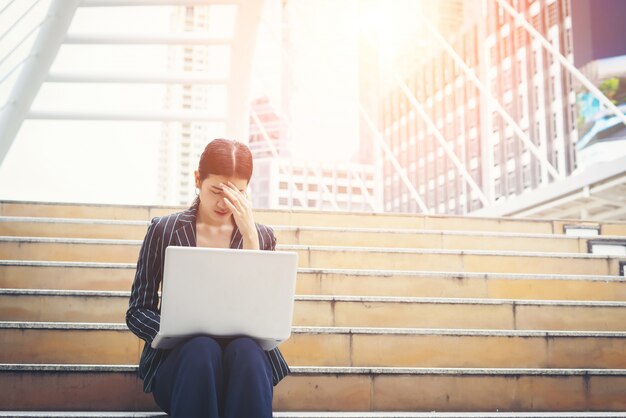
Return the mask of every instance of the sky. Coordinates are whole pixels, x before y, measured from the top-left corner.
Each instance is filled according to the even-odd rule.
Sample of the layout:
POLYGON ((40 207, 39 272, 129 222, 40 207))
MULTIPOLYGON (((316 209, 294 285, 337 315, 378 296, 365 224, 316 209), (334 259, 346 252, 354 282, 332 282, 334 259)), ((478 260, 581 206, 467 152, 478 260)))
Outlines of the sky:
MULTIPOLYGON (((291 116, 287 122, 293 135, 293 155, 297 158, 346 160, 355 154, 358 146, 358 108, 354 100, 358 93, 356 50, 356 31, 347 16, 354 11, 356 0, 307 2, 303 0, 291 1, 290 18, 294 49, 287 51, 280 44, 281 9, 279 0, 266 0, 256 46, 251 98, 268 95, 278 112, 291 116), (292 93, 286 107, 280 88, 285 71, 290 72, 292 93), (312 25, 323 20, 330 25, 312 25)), ((0 199, 131 204, 155 204, 158 153, 162 125, 158 122, 117 122, 25 120, 0 168, 0 199)), ((32 106, 32 111, 92 111, 159 110, 163 108, 165 87, 161 85, 76 84, 44 83, 32 106)), ((50 72, 144 73, 167 72, 167 46, 62 45, 50 72)), ((68 33, 156 33, 169 32, 171 7, 78 8, 68 33)), ((25 33, 45 17, 49 0, 43 1, 0 42, 0 56, 4 57, 25 33)), ((14 2, 0 17, 0 33, 4 33, 30 3, 14 2)), ((20 60, 27 55, 35 37, 31 38, 0 66, 1 78, 20 60)), ((17 71, 0 88, 0 99, 4 103, 17 76, 17 71)), ((208 29, 216 34, 225 30, 218 17, 208 29)), ((223 73, 225 67, 217 65, 216 74, 223 73)), ((0 0, 0 10, 9 3, 0 0)))

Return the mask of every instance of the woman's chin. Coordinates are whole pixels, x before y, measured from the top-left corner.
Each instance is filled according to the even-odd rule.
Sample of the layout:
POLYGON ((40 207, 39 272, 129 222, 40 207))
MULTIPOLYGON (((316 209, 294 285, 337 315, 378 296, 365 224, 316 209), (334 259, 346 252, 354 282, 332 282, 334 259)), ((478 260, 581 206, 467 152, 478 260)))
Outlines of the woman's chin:
POLYGON ((225 212, 218 211, 214 211, 214 215, 219 219, 225 219, 231 214, 230 211, 223 211, 225 212))

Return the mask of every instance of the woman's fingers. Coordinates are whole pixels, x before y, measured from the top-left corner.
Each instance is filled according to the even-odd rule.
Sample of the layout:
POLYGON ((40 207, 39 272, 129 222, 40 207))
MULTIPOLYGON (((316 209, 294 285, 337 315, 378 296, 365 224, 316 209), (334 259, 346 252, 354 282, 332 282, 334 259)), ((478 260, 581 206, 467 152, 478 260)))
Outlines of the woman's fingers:
POLYGON ((229 191, 230 191, 242 201, 248 202, 247 201, 247 199, 244 193, 241 192, 234 184, 229 181, 228 183, 228 187, 229 191))
POLYGON ((231 202, 228 198, 225 197, 223 198, 226 205, 230 208, 232 212, 238 215, 240 214, 240 210, 234 205, 231 202))
POLYGON ((222 184, 222 190, 227 196, 231 202, 231 203, 238 202, 238 197, 229 186, 222 184))
POLYGON ((236 204, 241 207, 247 209, 248 205, 248 201, 244 194, 243 194, 230 182, 228 182, 228 186, 222 183, 222 189, 231 199, 231 203, 236 204))

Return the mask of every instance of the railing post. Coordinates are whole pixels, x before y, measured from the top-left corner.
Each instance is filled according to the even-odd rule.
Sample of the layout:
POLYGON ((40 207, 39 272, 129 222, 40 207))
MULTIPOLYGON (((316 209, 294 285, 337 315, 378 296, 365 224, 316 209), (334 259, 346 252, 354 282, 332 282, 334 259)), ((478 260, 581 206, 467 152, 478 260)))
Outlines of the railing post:
POLYGON ((33 46, 29 59, 26 60, 5 106, 0 112, 0 166, 6 156, 38 92, 41 85, 48 75, 49 70, 65 37, 76 10, 81 0, 53 0, 50 5, 47 16, 41 27, 33 46))

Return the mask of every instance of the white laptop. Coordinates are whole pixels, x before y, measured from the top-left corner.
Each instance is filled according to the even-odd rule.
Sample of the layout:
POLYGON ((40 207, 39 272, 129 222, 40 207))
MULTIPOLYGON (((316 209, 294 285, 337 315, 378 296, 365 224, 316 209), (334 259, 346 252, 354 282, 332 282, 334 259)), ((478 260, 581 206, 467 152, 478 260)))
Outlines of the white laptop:
POLYGON ((208 335, 218 337, 248 336, 257 341, 265 351, 272 349, 288 338, 291 333, 298 254, 293 252, 170 246, 166 248, 162 292, 160 331, 151 344, 153 348, 170 349, 183 340, 196 335, 208 335))

